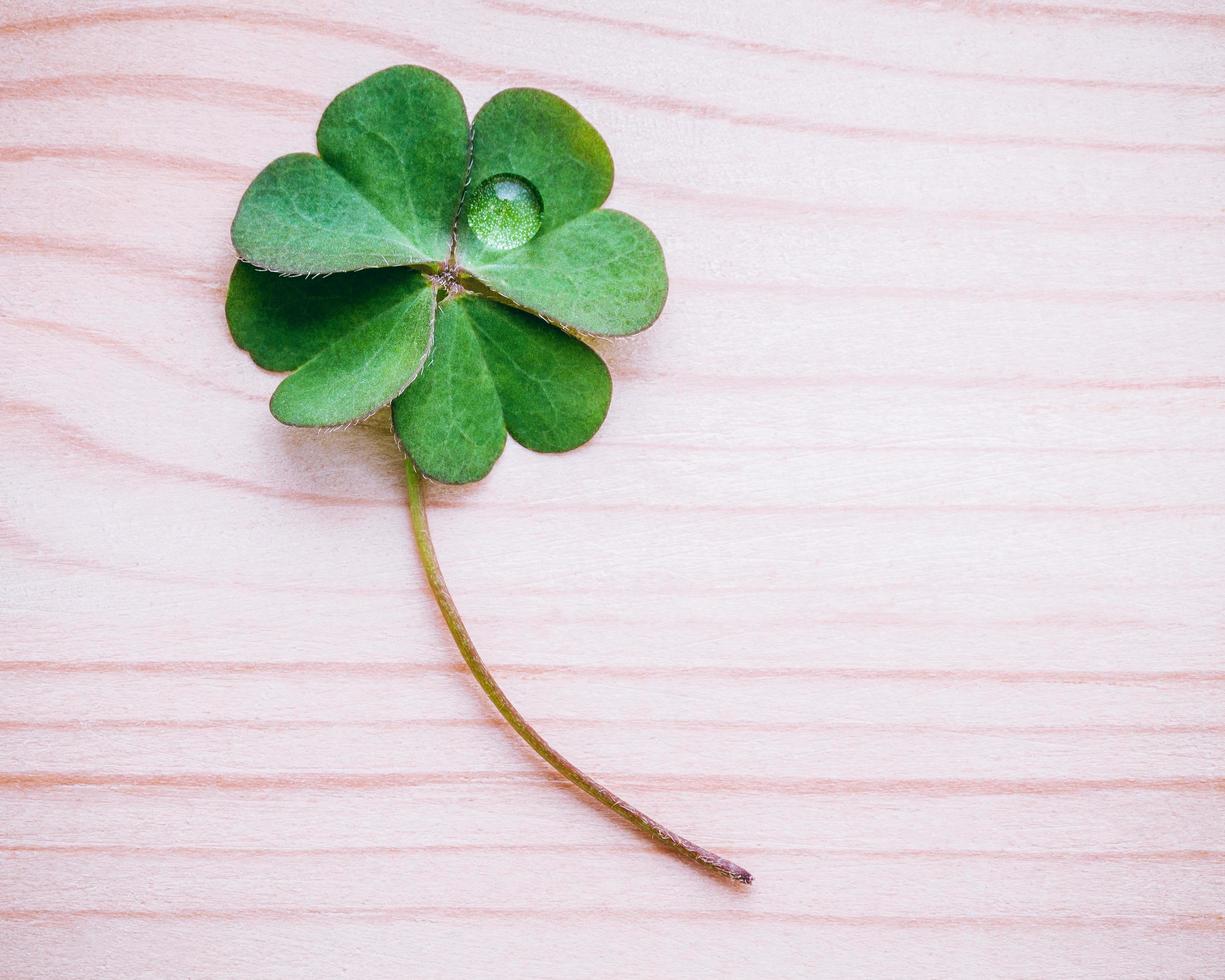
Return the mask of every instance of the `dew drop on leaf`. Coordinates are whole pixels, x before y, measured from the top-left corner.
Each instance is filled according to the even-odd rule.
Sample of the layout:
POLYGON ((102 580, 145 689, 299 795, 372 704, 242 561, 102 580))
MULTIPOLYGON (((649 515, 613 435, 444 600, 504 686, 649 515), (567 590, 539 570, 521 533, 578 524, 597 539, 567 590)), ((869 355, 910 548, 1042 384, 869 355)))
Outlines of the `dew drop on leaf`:
POLYGON ((499 250, 509 250, 520 246, 531 240, 540 230, 543 208, 539 193, 529 181, 514 174, 502 173, 491 177, 482 182, 473 193, 467 208, 467 219, 469 226, 478 239, 488 247, 499 250))

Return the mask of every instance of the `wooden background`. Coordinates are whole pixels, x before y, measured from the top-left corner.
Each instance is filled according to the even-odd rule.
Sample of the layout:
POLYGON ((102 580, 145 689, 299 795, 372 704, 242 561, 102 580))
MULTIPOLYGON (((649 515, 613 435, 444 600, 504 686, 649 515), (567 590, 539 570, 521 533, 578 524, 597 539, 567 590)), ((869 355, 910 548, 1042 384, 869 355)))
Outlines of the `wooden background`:
POLYGON ((1184 0, 720 4, 548 1, 148 4, 5 2, 0 20, 0 428, 0 973, 2 977, 1225 977, 1225 667, 1223 663, 1225 6, 1184 0), (407 61, 443 71, 475 107, 507 85, 545 86, 577 104, 609 140, 620 173, 611 203, 644 219, 664 241, 673 284, 666 314, 645 336, 608 348, 617 387, 610 421, 590 447, 560 458, 511 447, 482 485, 432 494, 437 549, 476 638, 512 695, 558 746, 652 814, 753 869, 759 882, 745 891, 686 869, 595 809, 518 746, 463 671, 432 604, 410 543, 398 458, 384 414, 346 433, 294 432, 273 422, 265 403, 276 382, 231 345, 222 316, 230 219, 247 181, 274 155, 310 148, 319 112, 334 93, 378 68, 407 61))

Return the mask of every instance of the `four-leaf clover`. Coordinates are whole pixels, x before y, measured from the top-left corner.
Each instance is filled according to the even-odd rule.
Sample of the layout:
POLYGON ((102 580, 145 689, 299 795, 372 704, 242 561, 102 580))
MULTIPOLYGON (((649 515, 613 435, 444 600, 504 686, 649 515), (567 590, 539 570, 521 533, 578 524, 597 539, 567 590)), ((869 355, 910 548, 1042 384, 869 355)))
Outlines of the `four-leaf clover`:
POLYGON ((482 107, 470 128, 461 96, 448 80, 422 67, 400 66, 381 71, 338 95, 323 113, 317 134, 318 156, 301 153, 278 158, 259 174, 244 195, 233 223, 232 238, 240 259, 231 280, 226 310, 234 338, 262 368, 293 372, 276 390, 270 408, 279 421, 296 426, 342 426, 390 404, 397 438, 421 472, 442 483, 470 483, 489 473, 509 434, 529 450, 568 451, 590 440, 607 414, 611 380, 601 358, 575 335, 624 336, 645 329, 660 315, 668 287, 662 252, 651 231, 629 215, 600 207, 612 189, 612 161, 604 140, 574 108, 556 96, 534 89, 503 90, 482 107))
POLYGON ((587 442, 602 424, 611 398, 611 377, 602 359, 577 336, 624 336, 644 330, 659 316, 666 298, 667 280, 661 248, 647 227, 625 213, 601 208, 612 187, 612 157, 597 131, 568 103, 542 90, 510 89, 493 96, 469 126, 462 98, 449 81, 422 67, 400 66, 380 72, 339 94, 324 112, 317 134, 318 155, 296 153, 276 159, 255 178, 240 202, 231 233, 240 260, 231 276, 226 310, 233 338, 262 368, 290 373, 271 397, 272 414, 290 426, 343 426, 391 404, 394 429, 409 458, 405 467, 414 538, 436 602, 470 671, 511 727, 552 767, 651 838, 708 869, 745 884, 753 879, 746 870, 668 830, 587 775, 552 748, 509 701, 476 651, 439 569, 426 518, 421 474, 444 483, 471 483, 487 474, 503 450, 507 433, 528 449, 560 453, 587 442))

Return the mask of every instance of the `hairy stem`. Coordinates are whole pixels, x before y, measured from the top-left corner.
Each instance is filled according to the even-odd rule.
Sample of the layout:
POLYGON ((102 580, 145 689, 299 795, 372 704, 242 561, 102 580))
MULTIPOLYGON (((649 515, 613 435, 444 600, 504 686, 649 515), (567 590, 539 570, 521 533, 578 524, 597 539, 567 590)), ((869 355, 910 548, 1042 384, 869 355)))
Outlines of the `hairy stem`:
POLYGON ((443 578, 432 543, 425 510, 422 479, 411 460, 406 460, 406 469, 409 506, 414 537, 426 575, 438 606, 464 661, 490 701, 514 730, 541 758, 578 787, 656 842, 703 867, 735 881, 750 884, 753 876, 742 867, 681 837, 652 819, 588 776, 555 750, 516 709, 491 674, 475 648, 443 578))

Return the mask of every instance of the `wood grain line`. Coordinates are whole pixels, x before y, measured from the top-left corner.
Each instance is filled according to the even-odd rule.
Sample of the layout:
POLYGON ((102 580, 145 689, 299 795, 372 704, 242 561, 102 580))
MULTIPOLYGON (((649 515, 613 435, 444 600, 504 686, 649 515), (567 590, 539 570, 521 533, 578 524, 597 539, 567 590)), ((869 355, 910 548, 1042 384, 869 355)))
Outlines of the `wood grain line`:
POLYGON ((1127 226, 1185 228, 1214 227, 1225 222, 1225 214, 1148 213, 1124 211, 1029 210, 1025 211, 984 208, 927 207, 850 203, 816 200, 811 197, 791 200, 759 195, 668 184, 617 175, 617 186, 667 199, 738 212, 759 219, 764 215, 789 218, 808 216, 826 221, 830 218, 876 220, 901 218, 926 222, 939 221, 994 225, 1011 224, 1046 227, 1064 231, 1081 231, 1094 226, 1127 226))
POLYGON ((907 300, 975 300, 1025 302, 1058 302, 1081 305, 1128 303, 1225 303, 1225 290, 1186 289, 1150 290, 1050 287, 1026 288, 967 286, 837 285, 825 284, 806 279, 787 281, 739 281, 729 277, 709 279, 684 276, 671 276, 671 284, 711 293, 750 293, 758 296, 772 292, 797 294, 816 299, 888 298, 907 300))
MULTIPOLYGON (((1157 737, 1188 734, 1225 734, 1225 724, 1126 724, 1092 723, 1057 725, 996 725, 919 723, 789 722, 757 722, 714 719, 580 718, 562 717, 536 717, 533 722, 542 727, 588 729, 745 732, 769 734, 802 733, 909 735, 920 734, 1021 737, 1098 734, 1157 737)), ((407 718, 357 721, 346 719, 273 720, 249 718, 166 719, 73 719, 38 721, 0 719, 0 731, 21 732, 106 732, 215 731, 238 730, 273 732, 289 732, 346 729, 379 732, 395 732, 419 729, 501 729, 501 723, 494 717, 470 718, 407 718)))
MULTIPOLYGON (((1053 504, 960 503, 924 504, 853 502, 792 504, 677 502, 632 500, 604 501, 545 499, 525 501, 464 499, 458 502, 441 498, 431 503, 434 509, 475 508, 514 512, 635 513, 647 512, 668 514, 789 515, 848 514, 884 517, 902 515, 962 515, 967 514, 1053 518, 1091 515, 1104 518, 1123 518, 1148 515, 1209 518, 1225 515, 1225 504, 1179 504, 1157 503, 1110 504, 1079 503, 1053 504)), ((403 502, 391 497, 338 496, 277 486, 182 465, 148 459, 135 453, 102 444, 49 408, 26 402, 4 402, 0 425, 12 426, 32 422, 51 426, 57 437, 80 453, 105 464, 136 470, 145 476, 228 491, 236 491, 316 506, 355 508, 400 508, 403 502)), ((0 543, 21 549, 23 541, 12 533, 0 537, 0 543)))
MULTIPOLYGON (((748 679, 810 679, 903 682, 1095 685, 1122 686, 1161 684, 1225 684, 1225 671, 1092 671, 844 667, 755 667, 694 664, 682 666, 585 665, 581 667, 564 665, 503 663, 490 666, 503 674, 530 677, 558 675, 617 678, 710 677, 748 679)), ((181 660, 176 661, 124 660, 65 661, 0 659, 0 673, 43 672, 73 674, 109 673, 198 674, 332 674, 372 676, 464 673, 464 666, 450 661, 430 663, 399 661, 229 661, 181 660)))
POLYGON ((219 297, 224 293, 225 283, 220 276, 186 272, 173 258, 153 250, 121 244, 94 243, 45 235, 8 233, 0 233, 0 249, 12 253, 25 253, 38 257, 53 256, 86 261, 92 264, 107 267, 119 275, 126 277, 136 275, 156 277, 196 287, 204 287, 210 297, 219 297))
MULTIPOLYGON (((736 282, 728 279, 671 276, 671 285, 700 293, 766 294, 795 295, 824 300, 893 299, 910 302, 918 301, 1064 303, 1074 305, 1173 304, 1225 304, 1225 290, 1181 289, 1167 290, 1076 289, 1061 287, 1022 289, 972 286, 828 285, 805 280, 736 282)), ((168 263, 167 256, 155 251, 105 243, 0 232, 0 247, 11 252, 25 252, 36 256, 55 255, 103 264, 126 276, 135 274, 153 276, 204 288, 219 301, 224 296, 225 284, 218 275, 184 273, 178 263, 168 263)), ((773 379, 749 379, 749 383, 773 383, 773 379)))
MULTIPOLYGON (((84 344, 133 364, 152 369, 164 375, 206 390, 214 391, 247 401, 264 403, 267 399, 266 395, 219 381, 210 376, 195 373, 149 355, 139 346, 122 341, 112 334, 89 327, 79 326, 41 318, 5 316, 0 313, 0 321, 8 326, 58 336, 74 342, 84 344)), ((24 417, 28 420, 42 417, 48 426, 55 425, 61 432, 67 427, 83 438, 84 430, 71 426, 65 416, 46 407, 29 402, 9 402, 0 400, 0 412, 12 411, 16 417, 24 417)))
MULTIPOLYGON (((1078 151, 1136 155, 1224 155, 1225 143, 1127 141, 999 133, 942 132, 828 122, 787 115, 741 112, 710 104, 660 94, 640 95, 551 73, 498 71, 497 78, 553 89, 576 91, 587 97, 639 110, 746 128, 859 141, 948 146, 997 147, 1046 151, 1078 151)), ((258 111, 287 110, 308 114, 322 109, 327 100, 300 92, 230 80, 165 74, 108 74, 28 78, 0 84, 0 98, 17 99, 95 98, 101 94, 182 101, 258 111)), ((436 54, 429 60, 432 67, 454 74, 486 75, 471 63, 436 54)), ((287 17, 276 20, 276 27, 308 29, 311 22, 287 17)), ((223 20, 239 19, 228 15, 223 20)))
POLYGON ((656 38, 697 43, 734 52, 762 55, 772 60, 781 59, 842 66, 881 73, 946 81, 967 81, 994 84, 1163 93, 1192 96, 1213 96, 1225 93, 1225 85, 1166 82, 1131 82, 1118 80, 1006 74, 921 67, 873 60, 835 52, 816 50, 729 36, 691 28, 680 28, 642 21, 611 17, 602 13, 550 7, 507 0, 483 0, 485 7, 534 19, 596 26, 656 38))
MULTIPOLYGON (((402 502, 391 497, 379 498, 328 495, 310 491, 279 487, 244 478, 232 477, 183 465, 156 461, 97 441, 62 414, 48 407, 28 402, 0 402, 0 426, 14 426, 24 423, 34 423, 54 433, 57 440, 71 447, 78 453, 97 462, 125 468, 146 476, 194 485, 200 485, 320 506, 351 507, 358 508, 403 506, 402 502)), ((263 397, 255 396, 254 400, 263 401, 263 397)))
MULTIPOLYGON (((1030 391, 1106 391, 1110 392, 1225 391, 1225 376, 1211 375, 1184 377, 1120 378, 1049 378, 1020 375, 983 376, 979 375, 856 374, 818 375, 715 375, 680 371, 656 372, 625 366, 618 370, 618 381, 648 381, 652 383, 709 388, 778 389, 903 389, 914 388, 944 391, 1005 390, 1030 391)), ((1181 298, 1191 302, 1217 302, 1216 294, 1203 293, 1196 296, 1184 292, 1181 298)), ((1221 293, 1220 301, 1225 302, 1225 293, 1221 293)))
POLYGON ((1108 23, 1132 26, 1183 27, 1218 30, 1225 29, 1225 15, 1203 12, 1148 10, 1135 8, 1070 5, 993 0, 942 0, 937 8, 922 0, 878 0, 889 5, 922 9, 926 12, 944 15, 958 15, 987 20, 1009 19, 1026 20, 1050 20, 1062 22, 1099 24, 1108 23))
MULTIPOLYGON (((324 97, 280 87, 220 78, 171 74, 80 74, 14 79, 0 83, 0 99, 49 100, 68 98, 87 98, 114 97, 140 99, 159 98, 173 101, 259 112, 293 113, 307 119, 319 114, 328 102, 324 97)), ((0 27, 0 36, 6 32, 0 27)))
MULTIPOLYGON (((671 276, 671 287, 712 294, 725 293, 763 295, 773 293, 828 300, 891 299, 906 301, 1065 303, 1071 305, 1173 304, 1225 304, 1225 290, 1181 289, 1167 290, 1079 289, 1060 287, 1022 289, 973 286, 829 285, 804 280, 736 282, 728 279, 671 276)), ((0 247, 11 252, 23 252, 37 256, 54 255, 105 265, 126 276, 134 274, 157 277, 206 288, 210 295, 221 300, 226 286, 219 275, 184 273, 178 263, 169 263, 166 255, 154 251, 106 243, 0 232, 0 247)), ((773 380, 759 379, 758 384, 773 380)))
MULTIPOLYGON (((601 443, 606 446, 638 452, 674 454, 687 453, 707 455, 764 455, 779 456, 786 453, 801 453, 882 455, 901 454, 932 455, 1033 456, 1116 457, 1181 455, 1214 457, 1225 453, 1225 446, 1168 446, 1008 445, 944 443, 933 445, 917 443, 884 444, 823 442, 762 444, 707 444, 672 441, 607 438, 601 435, 601 443)), ((1121 390, 1148 390, 1141 388, 1125 388, 1121 390)))
MULTIPOLYGON (((1213 228, 1225 224, 1225 214, 1208 212, 1202 214, 1121 212, 1039 211, 866 205, 804 199, 787 199, 749 194, 738 194, 617 176, 617 186, 658 198, 744 213, 758 220, 763 215, 791 218, 814 218, 825 222, 831 217, 872 221, 891 220, 945 221, 952 223, 1034 225, 1067 231, 1081 231, 1101 225, 1111 230, 1120 226, 1187 228, 1213 228)), ((117 163, 245 186, 258 172, 256 168, 200 157, 162 153, 139 147, 75 145, 22 145, 0 146, 0 163, 18 163, 40 160, 117 163)))
POLYGON ((145 149, 110 145, 98 146, 35 145, 27 144, 0 146, 0 163, 16 164, 39 160, 59 160, 125 164, 197 177, 236 183, 248 183, 257 172, 249 167, 207 158, 174 154, 145 149))
MULTIPOLYGON (((296 582, 281 583, 265 578, 222 578, 185 572, 153 571, 140 566, 119 564, 60 552, 17 529, 0 513, 0 547, 7 547, 22 562, 56 568, 66 568, 133 581, 166 585, 180 585, 232 593, 305 596, 310 597, 355 597, 368 598, 405 596, 405 588, 364 585, 351 586, 338 583, 296 582)), ((711 587, 692 591, 655 589, 660 594, 712 596, 743 593, 745 589, 722 589, 711 587)), ((486 587, 486 594, 516 594, 512 588, 486 587)), ((1089 585, 1089 592, 1117 592, 1117 587, 1089 585)), ((903 586, 882 585, 874 592, 890 594, 903 586)), ((571 593, 596 594, 600 589, 568 589, 571 593)), ((1158 591, 1168 593, 1170 587, 1158 587, 1158 591)), ((1065 591, 1076 586, 1066 585, 1065 591)))
MULTIPOLYGON (((1004 778, 922 778, 900 779, 866 778, 789 778, 683 774, 655 775, 620 773, 601 776, 613 784, 642 791, 665 790, 669 792, 757 794, 766 793, 838 796, 936 797, 963 796, 1047 796, 1107 792, 1225 794, 1225 777, 1162 776, 1111 778, 1008 779, 1004 778)), ((0 791, 26 792, 62 788, 171 789, 218 791, 385 790, 430 786, 495 785, 531 783, 561 784, 562 778, 534 770, 448 772, 291 772, 263 773, 175 772, 166 773, 55 771, 0 772, 0 791)))
MULTIPOLYGON (((639 853, 642 845, 603 842, 588 844, 532 844, 516 843, 494 844, 451 844, 371 845, 297 848, 171 845, 79 844, 0 844, 0 853, 82 856, 96 855, 155 859, 162 857, 209 859, 281 858, 288 859, 337 856, 370 857, 421 854, 468 854, 473 853, 556 854, 639 853)), ((1073 851, 899 849, 883 850, 736 844, 738 852, 816 860, 847 859, 878 861, 918 860, 942 862, 978 861, 1096 863, 1206 863, 1225 862, 1225 851, 1197 850, 1133 851, 1073 851)), ((722 848, 731 847, 731 842, 715 841, 722 848)))
POLYGON ((837 915, 775 911, 761 912, 745 908, 729 909, 687 910, 652 907, 649 912, 636 908, 623 909, 604 906, 596 908, 486 908, 424 905, 407 907, 308 907, 186 908, 99 908, 77 909, 43 908, 0 908, 0 920, 39 923, 69 923, 85 919, 155 921, 216 921, 233 922, 308 919, 382 921, 396 922, 429 919, 483 920, 487 919, 563 921, 618 920, 640 923, 645 914, 652 918, 694 923, 705 922, 727 923, 776 922, 817 926, 907 930, 976 931, 1076 929, 1142 930, 1146 932, 1225 932, 1225 915, 1205 914, 1144 915, 1095 915, 1091 914, 936 916, 837 915))

